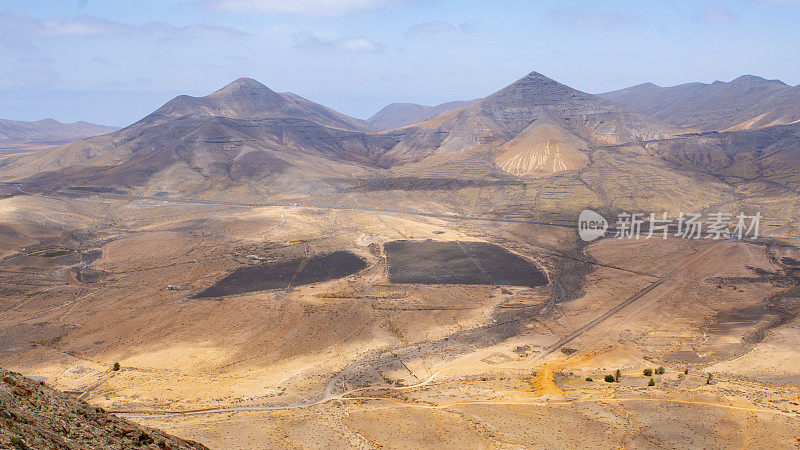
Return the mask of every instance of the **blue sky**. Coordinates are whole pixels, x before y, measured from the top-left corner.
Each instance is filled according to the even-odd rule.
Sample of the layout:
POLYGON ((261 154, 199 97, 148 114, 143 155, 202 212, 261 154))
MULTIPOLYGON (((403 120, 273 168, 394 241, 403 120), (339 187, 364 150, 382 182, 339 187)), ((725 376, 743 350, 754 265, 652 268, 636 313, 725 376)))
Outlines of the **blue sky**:
POLYGON ((730 80, 747 72, 800 85, 800 60, 797 48, 800 37, 800 0, 682 1, 613 1, 293 0, 0 0, 0 119, 32 120, 50 117, 67 122, 81 120, 117 125, 129 125, 177 94, 204 95, 242 76, 254 77, 276 91, 290 91, 362 119, 391 102, 437 103, 484 96, 535 70, 583 91, 598 93, 649 81, 665 86, 694 81, 730 80))

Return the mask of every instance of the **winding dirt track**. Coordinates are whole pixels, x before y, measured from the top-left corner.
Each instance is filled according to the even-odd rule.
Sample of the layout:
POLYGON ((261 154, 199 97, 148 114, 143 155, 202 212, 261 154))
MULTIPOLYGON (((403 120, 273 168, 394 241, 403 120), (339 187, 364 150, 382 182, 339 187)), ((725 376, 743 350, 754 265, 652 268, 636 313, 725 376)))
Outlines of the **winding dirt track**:
POLYGON ((309 407, 335 400, 342 400, 357 399, 362 397, 346 397, 356 392, 367 390, 406 390, 422 387, 430 383, 442 371, 437 371, 427 379, 414 385, 399 387, 384 387, 378 388, 370 387, 353 389, 334 396, 331 391, 342 378, 345 372, 361 363, 360 360, 346 367, 329 381, 322 396, 316 400, 285 405, 229 407, 213 408, 179 411, 139 411, 109 410, 108 412, 117 414, 123 417, 132 418, 152 418, 220 413, 287 410, 309 407))

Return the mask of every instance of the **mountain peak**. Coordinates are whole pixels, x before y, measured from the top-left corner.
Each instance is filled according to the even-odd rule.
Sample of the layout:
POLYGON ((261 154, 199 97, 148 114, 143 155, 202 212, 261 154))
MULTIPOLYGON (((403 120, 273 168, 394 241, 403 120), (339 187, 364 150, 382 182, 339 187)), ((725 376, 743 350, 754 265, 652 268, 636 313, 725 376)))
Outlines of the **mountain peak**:
POLYGON ((647 89, 653 88, 657 88, 661 86, 659 86, 651 82, 646 82, 633 86, 635 88, 649 88, 647 89))
POLYGON ((177 117, 190 116, 223 117, 237 119, 250 119, 283 118, 302 119, 322 125, 354 130, 372 130, 366 123, 334 111, 291 93, 277 93, 255 79, 239 78, 218 90, 203 97, 195 97, 183 95, 174 98, 150 115, 149 123, 162 121, 177 117))
POLYGON ((280 96, 263 84, 256 80, 251 78, 242 77, 237 79, 220 89, 207 96, 210 97, 232 97, 255 96, 273 96, 271 95, 280 96))
POLYGON ((549 105, 554 105, 574 97, 587 98, 589 95, 558 82, 540 73, 534 71, 501 90, 484 99, 484 103, 511 104, 525 104, 530 107, 549 105))
POLYGON ((556 85, 565 86, 553 79, 535 71, 530 72, 530 73, 513 83, 512 86, 516 84, 525 84, 548 85, 556 85))
POLYGON ((762 77, 749 74, 745 74, 731 81, 730 84, 753 86, 788 86, 780 80, 775 79, 771 80, 766 79, 762 77))

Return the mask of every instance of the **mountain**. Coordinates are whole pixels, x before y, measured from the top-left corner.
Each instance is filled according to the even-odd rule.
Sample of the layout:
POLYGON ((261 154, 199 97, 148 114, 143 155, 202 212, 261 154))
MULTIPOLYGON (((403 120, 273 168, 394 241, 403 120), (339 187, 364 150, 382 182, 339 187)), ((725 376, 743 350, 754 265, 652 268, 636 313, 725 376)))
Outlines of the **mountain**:
POLYGON ((396 132, 402 135, 401 141, 383 157, 397 161, 408 161, 421 155, 453 158, 488 157, 512 175, 538 175, 579 168, 587 160, 577 152, 599 145, 614 145, 645 140, 665 138, 675 134, 673 129, 654 120, 640 116, 598 96, 582 92, 557 82, 537 72, 532 72, 509 86, 467 106, 449 111, 396 132), (548 164, 547 161, 569 161, 568 164, 548 164))
POLYGON ((672 139, 644 143, 645 150, 679 167, 702 173, 712 174, 734 184, 749 182, 756 183, 768 183, 773 187, 781 188, 791 192, 800 192, 800 123, 725 132, 712 132, 689 134, 672 139))
POLYGON ((210 116, 237 119, 284 119, 288 118, 303 119, 321 125, 342 129, 366 131, 373 129, 363 121, 345 115, 291 93, 277 93, 255 80, 248 78, 240 78, 219 90, 203 97, 194 97, 183 95, 176 97, 145 118, 151 124, 162 123, 179 117, 196 116, 210 116))
POLYGON ((95 407, 48 387, 44 384, 24 377, 18 374, 0 369, 0 445, 4 448, 30 449, 51 448, 75 449, 84 448, 140 448, 205 449, 203 445, 171 436, 159 431, 146 428, 105 412, 102 408, 95 407))
POLYGON ((469 101, 453 101, 434 106, 429 106, 411 103, 395 103, 388 105, 366 120, 369 125, 378 130, 389 130, 411 125, 450 110, 462 107, 474 102, 475 100, 469 101))
POLYGON ((252 79, 242 78, 205 97, 178 96, 139 121, 114 133, 73 143, 45 152, 0 162, 4 175, 41 183, 59 185, 83 185, 146 190, 152 193, 179 192, 186 194, 210 190, 232 194, 228 189, 254 183, 279 190, 301 188, 293 180, 319 176, 348 176, 352 162, 371 164, 372 150, 365 141, 371 128, 365 123, 290 93, 277 93, 252 79), (282 173, 288 185, 284 189, 277 179, 282 173))
POLYGON ((49 118, 40 121, 30 122, 0 119, 0 154, 33 150, 58 145, 112 132, 120 128, 94 124, 82 121, 68 124, 64 124, 49 118))
POLYGON ((0 172, 7 181, 25 181, 54 186, 85 186, 129 190, 154 195, 175 194, 220 198, 243 195, 260 197, 282 193, 301 194, 336 192, 350 187, 361 178, 385 177, 388 171, 412 170, 427 176, 467 177, 488 175, 534 177, 582 168, 588 163, 587 148, 664 138, 674 134, 674 130, 651 119, 644 118, 598 96, 580 92, 535 72, 483 99, 404 128, 374 133, 367 124, 291 94, 280 94, 251 79, 240 79, 205 97, 179 96, 134 124, 116 132, 25 157, 0 161, 0 172), (471 164, 476 170, 472 175, 458 169, 459 164, 471 164), (446 162, 449 173, 435 172, 446 162))
POLYGON ((787 124, 800 121, 800 86, 790 86, 779 80, 770 80, 750 75, 745 75, 728 82, 716 81, 710 84, 698 83, 691 83, 668 87, 661 87, 651 83, 646 83, 616 91, 600 94, 604 98, 637 112, 673 125, 707 131, 740 130, 787 124))

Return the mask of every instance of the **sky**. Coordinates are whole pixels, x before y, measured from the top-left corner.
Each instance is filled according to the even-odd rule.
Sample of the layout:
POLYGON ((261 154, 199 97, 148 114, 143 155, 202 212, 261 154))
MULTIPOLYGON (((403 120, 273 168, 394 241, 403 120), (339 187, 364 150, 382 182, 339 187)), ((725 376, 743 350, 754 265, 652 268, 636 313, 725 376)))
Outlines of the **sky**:
POLYGON ((695 81, 729 81, 745 73, 780 79, 791 85, 800 84, 800 0, 655 1, 499 0, 129 0, 0 0, 0 119, 37 120, 48 117, 64 122, 85 121, 120 126, 131 124, 178 94, 205 95, 242 76, 255 78, 277 92, 289 91, 353 116, 365 119, 393 101, 433 105, 447 101, 479 98, 491 94, 534 70, 585 92, 600 93, 646 82, 666 86, 695 81))

